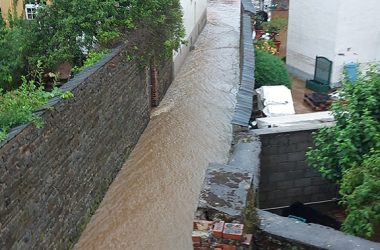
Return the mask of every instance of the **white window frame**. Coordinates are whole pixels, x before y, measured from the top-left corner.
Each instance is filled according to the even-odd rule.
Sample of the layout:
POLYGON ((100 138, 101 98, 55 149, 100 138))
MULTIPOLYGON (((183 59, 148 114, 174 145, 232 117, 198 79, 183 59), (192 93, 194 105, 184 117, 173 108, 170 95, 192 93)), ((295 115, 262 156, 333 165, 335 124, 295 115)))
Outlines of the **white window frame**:
POLYGON ((38 4, 25 4, 25 18, 28 20, 33 20, 35 17, 37 13, 37 9, 41 6, 38 4))

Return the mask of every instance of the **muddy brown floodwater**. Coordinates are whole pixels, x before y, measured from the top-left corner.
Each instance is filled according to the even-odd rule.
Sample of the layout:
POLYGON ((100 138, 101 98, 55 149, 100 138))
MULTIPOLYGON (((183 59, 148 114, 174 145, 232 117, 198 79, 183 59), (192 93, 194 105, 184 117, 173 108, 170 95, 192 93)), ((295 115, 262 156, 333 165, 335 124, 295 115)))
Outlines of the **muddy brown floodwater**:
POLYGON ((208 23, 199 39, 165 97, 160 106, 152 112, 150 122, 134 150, 111 186, 96 213, 92 218, 75 247, 77 249, 123 249, 142 250, 146 249, 165 250, 181 250, 192 249, 191 235, 193 218, 206 168, 210 162, 226 163, 232 138, 231 119, 234 107, 239 78, 239 31, 240 1, 236 0, 209 1, 208 12, 208 23))

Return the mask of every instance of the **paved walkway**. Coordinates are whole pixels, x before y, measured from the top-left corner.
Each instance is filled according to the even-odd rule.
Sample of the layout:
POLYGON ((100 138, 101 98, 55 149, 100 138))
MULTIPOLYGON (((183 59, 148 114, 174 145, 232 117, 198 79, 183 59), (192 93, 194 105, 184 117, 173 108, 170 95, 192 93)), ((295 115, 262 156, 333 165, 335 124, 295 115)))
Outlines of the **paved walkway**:
POLYGON ((239 38, 240 0, 210 0, 208 12, 208 23, 181 71, 169 90, 160 106, 152 112, 152 119, 134 150, 108 191, 99 208, 87 226, 75 248, 80 249, 186 250, 192 248, 191 234, 192 230, 192 222, 206 168, 210 162, 227 162, 232 136, 231 118, 234 110, 236 92, 239 79, 239 38))

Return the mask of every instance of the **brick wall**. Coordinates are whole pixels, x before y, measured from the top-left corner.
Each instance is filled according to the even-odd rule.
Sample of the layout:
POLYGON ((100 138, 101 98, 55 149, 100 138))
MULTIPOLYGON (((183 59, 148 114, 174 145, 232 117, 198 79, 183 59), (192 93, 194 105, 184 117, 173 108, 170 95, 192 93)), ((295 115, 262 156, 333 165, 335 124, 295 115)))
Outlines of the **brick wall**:
POLYGON ((150 79, 151 83, 150 87, 151 97, 151 105, 152 107, 156 107, 160 104, 172 82, 173 78, 173 62, 169 60, 165 60, 167 61, 162 61, 158 67, 156 68, 151 68, 150 71, 150 79))
POLYGON ((158 93, 159 101, 161 101, 164 97, 173 79, 173 64, 171 60, 162 62, 158 68, 158 93))
POLYGON ((86 71, 80 74, 65 85, 64 89, 71 89, 75 97, 67 100, 55 100, 51 102, 52 108, 40 111, 45 123, 41 130, 30 125, 17 128, 9 135, 8 140, 0 145, 0 249, 67 249, 76 241, 84 227, 102 199, 107 189, 138 140, 149 120, 150 111, 147 74, 137 65, 126 61, 118 49, 86 71))
POLYGON ((315 129, 306 129, 294 127, 290 129, 285 128, 280 130, 272 129, 267 129, 257 130, 256 134, 259 136, 262 143, 259 192, 259 208, 270 208, 274 207, 287 206, 296 201, 305 202, 311 202, 327 200, 337 197, 337 189, 336 185, 323 179, 317 171, 307 165, 305 161, 305 154, 308 147, 312 145, 312 133, 315 129))

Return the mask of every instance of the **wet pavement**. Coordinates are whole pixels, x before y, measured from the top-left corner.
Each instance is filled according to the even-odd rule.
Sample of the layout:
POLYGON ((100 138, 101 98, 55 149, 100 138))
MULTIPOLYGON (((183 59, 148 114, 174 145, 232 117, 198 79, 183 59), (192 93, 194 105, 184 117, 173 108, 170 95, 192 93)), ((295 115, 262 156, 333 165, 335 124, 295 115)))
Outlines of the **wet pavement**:
POLYGON ((239 78, 239 49, 240 0, 210 0, 208 11, 208 23, 176 79, 173 83, 160 106, 152 112, 151 121, 134 150, 111 186, 96 213, 90 221, 75 248, 80 249, 136 249, 181 250, 192 249, 191 235, 192 231, 192 222, 206 168, 210 162, 227 163, 232 137, 231 117, 233 113, 239 78))

